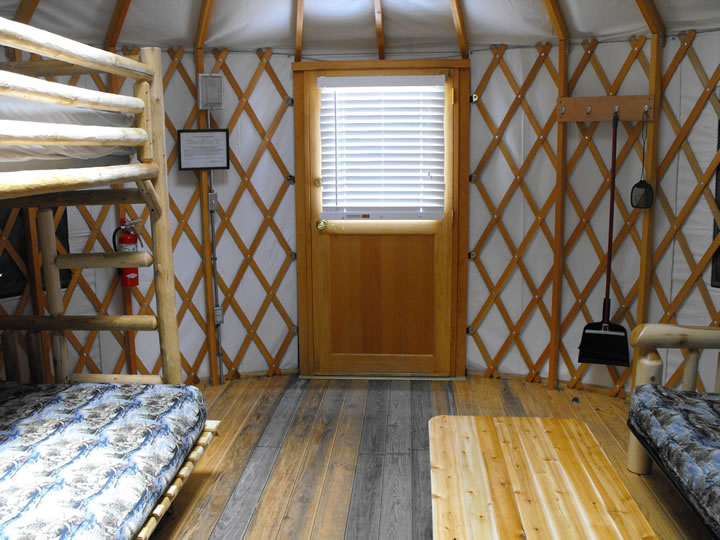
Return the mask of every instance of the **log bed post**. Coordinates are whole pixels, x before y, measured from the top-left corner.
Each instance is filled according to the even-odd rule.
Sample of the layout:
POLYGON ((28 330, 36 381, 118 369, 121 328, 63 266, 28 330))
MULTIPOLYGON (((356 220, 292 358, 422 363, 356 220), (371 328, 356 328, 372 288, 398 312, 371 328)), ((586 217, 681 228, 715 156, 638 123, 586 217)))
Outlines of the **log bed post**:
MULTIPOLYGON (((60 317, 64 310, 59 269, 56 264, 57 250, 53 212, 52 208, 44 208, 37 211, 38 238, 42 259, 42 267, 47 299, 46 305, 51 317, 60 317)), ((55 384, 66 384, 69 378, 68 360, 65 331, 57 331, 52 334, 52 350, 55 384)))
MULTIPOLYGON (((181 384, 182 380, 176 305, 175 280, 173 265, 173 247, 168 212, 156 213, 151 212, 151 225, 152 229, 158 326, 163 376, 164 381, 169 384, 181 384)), ((145 47, 140 50, 141 61, 156 74, 150 84, 150 94, 153 160, 159 169, 158 175, 153 182, 156 194, 163 208, 169 209, 169 195, 168 191, 166 157, 164 141, 165 117, 163 102, 163 84, 160 48, 145 47)))

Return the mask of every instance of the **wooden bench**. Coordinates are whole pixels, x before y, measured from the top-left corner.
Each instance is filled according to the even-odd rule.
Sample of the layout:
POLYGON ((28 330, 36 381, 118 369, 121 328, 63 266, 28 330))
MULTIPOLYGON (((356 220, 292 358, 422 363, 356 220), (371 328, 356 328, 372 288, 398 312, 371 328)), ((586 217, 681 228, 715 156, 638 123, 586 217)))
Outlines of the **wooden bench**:
POLYGON ((576 419, 452 416, 440 416, 432 418, 429 424, 433 527, 434 539, 577 538, 657 538, 586 424, 576 419))

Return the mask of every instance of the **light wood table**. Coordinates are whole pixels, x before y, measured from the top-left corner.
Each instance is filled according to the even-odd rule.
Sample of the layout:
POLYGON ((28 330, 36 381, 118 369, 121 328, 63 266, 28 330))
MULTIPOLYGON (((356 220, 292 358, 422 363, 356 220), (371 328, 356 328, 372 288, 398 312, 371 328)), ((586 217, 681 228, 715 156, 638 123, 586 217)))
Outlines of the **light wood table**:
POLYGON ((439 416, 431 419, 429 425, 433 528, 435 539, 583 538, 657 538, 585 423, 574 419, 453 416, 439 416))

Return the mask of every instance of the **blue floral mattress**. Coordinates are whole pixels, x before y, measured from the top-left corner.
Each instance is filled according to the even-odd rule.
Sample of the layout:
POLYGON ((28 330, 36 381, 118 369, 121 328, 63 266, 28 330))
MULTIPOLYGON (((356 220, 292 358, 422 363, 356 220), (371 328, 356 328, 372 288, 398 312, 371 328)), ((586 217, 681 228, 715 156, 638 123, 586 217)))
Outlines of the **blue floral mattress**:
POLYGON ((720 537, 720 394, 714 394, 682 391, 655 385, 639 385, 634 391, 628 421, 630 428, 650 454, 696 511, 716 537, 720 537))
POLYGON ((28 386, 11 383, 0 383, 0 538, 24 539, 53 538, 131 538, 135 536, 174 477, 202 431, 206 417, 206 408, 202 394, 197 388, 189 386, 149 385, 82 384, 71 386, 28 386))

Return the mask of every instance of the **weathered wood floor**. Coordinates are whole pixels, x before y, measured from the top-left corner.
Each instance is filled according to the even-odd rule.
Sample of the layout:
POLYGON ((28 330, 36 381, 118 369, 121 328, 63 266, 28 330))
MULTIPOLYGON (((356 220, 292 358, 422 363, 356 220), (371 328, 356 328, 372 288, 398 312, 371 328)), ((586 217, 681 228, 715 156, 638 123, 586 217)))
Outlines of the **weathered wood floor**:
POLYGON ((700 523, 660 470, 642 478, 625 470, 628 401, 593 392, 564 389, 550 392, 542 386, 513 379, 470 378, 461 382, 300 380, 294 377, 240 379, 219 387, 203 387, 211 419, 222 420, 221 433, 196 468, 174 504, 173 513, 162 520, 156 538, 295 538, 420 539, 432 537, 430 482, 427 422, 432 416, 446 414, 509 416, 544 416, 577 418, 586 422, 660 539, 708 537, 700 523))

